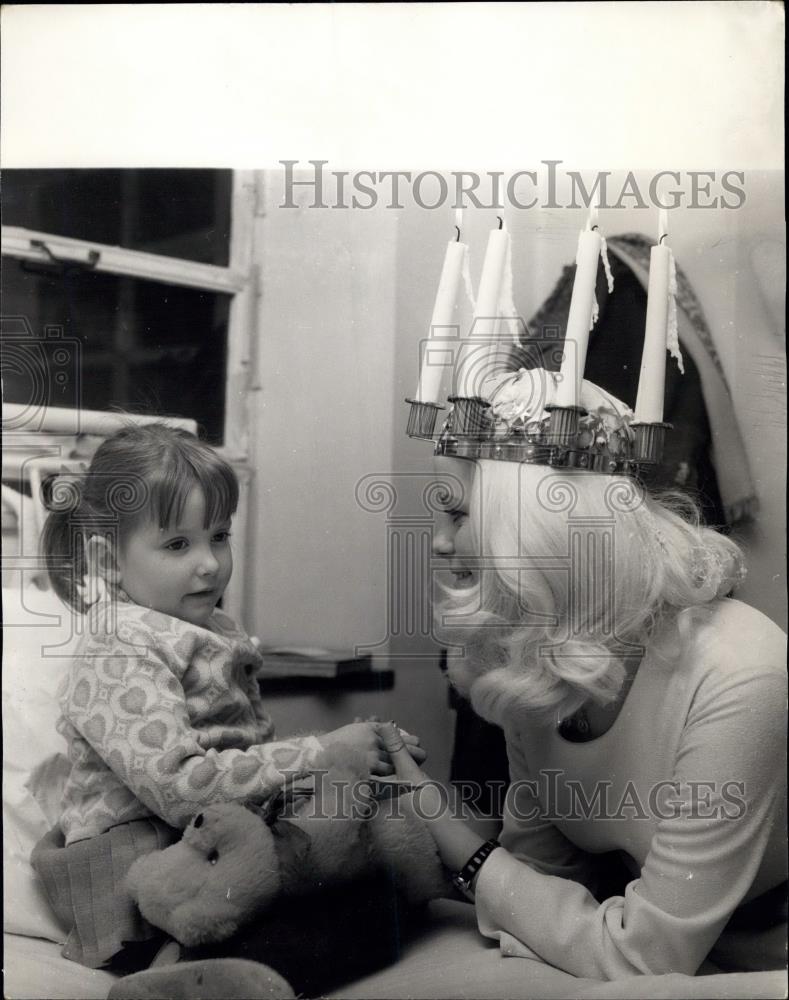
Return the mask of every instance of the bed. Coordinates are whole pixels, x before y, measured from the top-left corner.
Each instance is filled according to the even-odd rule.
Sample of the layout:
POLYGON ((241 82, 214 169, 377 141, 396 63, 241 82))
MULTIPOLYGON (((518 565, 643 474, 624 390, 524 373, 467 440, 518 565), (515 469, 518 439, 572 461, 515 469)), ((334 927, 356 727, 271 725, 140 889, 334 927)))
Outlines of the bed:
MULTIPOLYGON (((12 998, 104 998, 114 978, 111 973, 84 968, 61 957, 60 950, 67 935, 51 912, 28 859, 32 846, 57 818, 59 804, 52 793, 65 747, 55 728, 57 712, 55 693, 77 635, 79 622, 46 587, 35 547, 43 516, 35 491, 27 497, 22 478, 37 487, 54 454, 41 455, 29 441, 4 460, 3 515, 4 554, 3 601, 4 642, 3 667, 3 762, 5 996, 12 998)), ((425 932, 404 945, 400 961, 386 969, 339 989, 334 995, 349 998, 502 998, 625 998, 634 997, 764 998, 786 996, 785 972, 722 974, 710 966, 698 977, 675 975, 636 978, 609 983, 578 979, 532 958, 504 957, 496 944, 483 938, 477 929, 472 906, 444 899, 432 904, 425 932)), ((79 463, 79 443, 70 438, 69 450, 55 449, 58 464, 79 463)))
MULTIPOLYGON (((400 961, 388 969, 341 988, 334 996, 351 1000, 369 1000, 373 998, 444 998, 490 1000, 496 998, 560 1000, 615 1000, 631 998, 679 998, 706 1000, 744 998, 763 1000, 786 996, 786 976, 782 973, 725 974, 691 977, 676 975, 641 977, 609 983, 578 979, 535 960, 503 957, 496 947, 486 945, 477 932, 470 906, 446 901, 434 904, 430 931, 406 949, 400 961)), ((19 935, 5 935, 5 996, 19 1000, 33 998, 103 1000, 115 977, 107 972, 87 969, 61 958, 56 943, 19 935)))

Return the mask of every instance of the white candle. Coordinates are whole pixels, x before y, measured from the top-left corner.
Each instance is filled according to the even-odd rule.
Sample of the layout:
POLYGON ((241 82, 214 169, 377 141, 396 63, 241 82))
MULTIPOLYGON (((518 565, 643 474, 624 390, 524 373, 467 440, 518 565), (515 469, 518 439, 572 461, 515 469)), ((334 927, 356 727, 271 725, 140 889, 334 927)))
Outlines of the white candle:
POLYGON ((596 230, 597 222, 597 210, 594 206, 590 211, 586 229, 579 234, 576 259, 576 269, 566 330, 564 356, 560 371, 561 375, 557 391, 556 404, 560 406, 577 406, 579 400, 590 331, 592 326, 597 274, 602 240, 596 230))
POLYGON ((650 423, 661 422, 663 418, 669 302, 669 289, 671 269, 671 251, 664 241, 668 234, 667 212, 660 210, 658 244, 651 248, 645 333, 635 413, 635 421, 650 423))
POLYGON ((661 245, 664 239, 667 239, 668 235, 668 214, 666 209, 662 208, 659 211, 659 222, 658 245, 661 245))
POLYGON ((425 402, 439 402, 442 377, 446 367, 437 360, 438 349, 431 349, 431 342, 448 335, 450 331, 442 329, 453 325, 459 285, 466 257, 468 246, 459 239, 462 216, 461 210, 456 211, 456 223, 458 231, 458 239, 448 243, 434 304, 428 341, 425 345, 420 377, 416 399, 425 402))
POLYGON ((472 397, 478 395, 482 381, 494 372, 498 342, 496 337, 500 310, 500 300, 510 241, 510 235, 502 223, 500 228, 492 230, 489 237, 478 290, 471 333, 462 348, 457 379, 457 396, 472 397))

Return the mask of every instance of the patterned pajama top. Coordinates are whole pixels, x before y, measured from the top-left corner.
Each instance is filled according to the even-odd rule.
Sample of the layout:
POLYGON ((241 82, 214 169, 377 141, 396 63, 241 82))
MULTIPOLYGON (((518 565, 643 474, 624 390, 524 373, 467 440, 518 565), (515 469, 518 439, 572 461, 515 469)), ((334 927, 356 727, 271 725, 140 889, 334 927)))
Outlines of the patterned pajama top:
POLYGON ((62 715, 58 728, 67 740, 72 768, 65 789, 61 825, 67 844, 100 834, 113 826, 153 815, 178 828, 185 828, 192 816, 209 803, 245 798, 263 799, 280 786, 287 775, 310 768, 323 747, 313 735, 276 741, 273 725, 262 705, 255 674, 261 658, 247 635, 225 614, 216 609, 204 628, 123 600, 99 602, 85 619, 86 630, 60 694, 62 715))

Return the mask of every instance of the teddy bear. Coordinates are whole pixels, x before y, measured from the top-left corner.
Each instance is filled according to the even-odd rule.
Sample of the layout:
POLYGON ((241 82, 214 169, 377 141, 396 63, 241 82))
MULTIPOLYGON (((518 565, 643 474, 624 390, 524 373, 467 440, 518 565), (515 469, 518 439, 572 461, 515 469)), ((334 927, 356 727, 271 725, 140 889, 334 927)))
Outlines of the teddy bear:
POLYGON ((182 944, 191 947, 223 941, 283 899, 310 896, 376 873, 384 873, 396 894, 411 905, 452 894, 451 883, 441 863, 434 840, 416 810, 413 792, 380 798, 365 773, 363 757, 350 747, 334 746, 327 749, 315 771, 294 776, 278 794, 261 805, 233 802, 210 805, 195 816, 178 843, 137 860, 128 872, 127 885, 143 916, 182 944))

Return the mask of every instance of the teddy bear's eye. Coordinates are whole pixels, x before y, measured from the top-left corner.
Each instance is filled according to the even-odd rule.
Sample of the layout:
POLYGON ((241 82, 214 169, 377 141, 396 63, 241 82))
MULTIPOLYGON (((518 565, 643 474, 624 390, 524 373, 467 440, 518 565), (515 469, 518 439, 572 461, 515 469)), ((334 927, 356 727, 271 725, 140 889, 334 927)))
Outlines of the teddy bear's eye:
POLYGON ((210 864, 215 865, 219 859, 219 855, 217 851, 213 850, 208 854, 207 859, 210 864))

